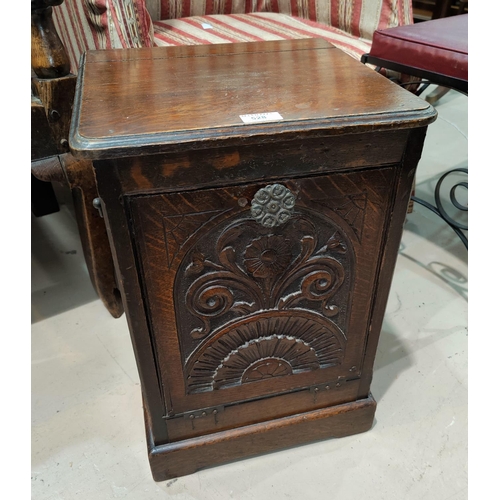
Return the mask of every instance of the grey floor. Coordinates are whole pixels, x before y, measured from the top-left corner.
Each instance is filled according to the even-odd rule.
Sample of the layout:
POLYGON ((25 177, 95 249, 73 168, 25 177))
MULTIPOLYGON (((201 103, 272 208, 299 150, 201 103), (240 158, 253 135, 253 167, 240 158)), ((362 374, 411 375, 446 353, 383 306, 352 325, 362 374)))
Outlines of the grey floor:
MULTIPOLYGON (((209 469, 160 484, 152 480, 147 459, 139 381, 125 317, 113 319, 98 300, 88 278, 71 204, 61 191, 61 212, 32 220, 32 498, 37 500, 82 499, 218 499, 377 499, 459 500, 467 498, 467 310, 467 251, 452 231, 438 218, 417 204, 407 219, 376 359, 372 392, 378 403, 375 425, 369 432, 340 439, 333 439, 209 469)), ((467 166, 467 98, 451 91, 436 106, 440 116, 429 128, 423 155, 417 171, 417 195, 431 201, 434 186, 441 173, 453 168, 467 166)))

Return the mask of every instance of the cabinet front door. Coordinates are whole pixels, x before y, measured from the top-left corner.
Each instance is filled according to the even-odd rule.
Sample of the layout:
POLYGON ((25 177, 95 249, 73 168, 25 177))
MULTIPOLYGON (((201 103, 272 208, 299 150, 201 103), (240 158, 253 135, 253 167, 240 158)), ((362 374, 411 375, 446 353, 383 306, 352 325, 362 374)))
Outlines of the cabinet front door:
MULTIPOLYGON (((355 383, 359 376, 367 337, 379 258, 390 211, 396 167, 384 167, 269 183, 260 183, 177 193, 136 196, 128 198, 145 302, 155 350, 159 375, 163 387, 167 415, 171 417, 199 409, 260 399, 308 389, 313 385, 338 381, 355 383)), ((346 399, 345 393, 338 390, 338 402, 346 399)))

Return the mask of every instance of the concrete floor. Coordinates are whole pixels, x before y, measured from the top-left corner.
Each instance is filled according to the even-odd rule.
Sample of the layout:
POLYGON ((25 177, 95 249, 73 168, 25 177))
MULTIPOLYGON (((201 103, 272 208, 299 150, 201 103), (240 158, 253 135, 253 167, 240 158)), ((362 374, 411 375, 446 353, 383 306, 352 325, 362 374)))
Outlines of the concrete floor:
MULTIPOLYGON (((296 499, 457 500, 467 498, 467 288, 467 250, 445 223, 420 206, 408 216, 379 345, 371 391, 378 403, 375 425, 369 432, 340 439, 333 439, 209 469, 164 483, 153 482, 147 459, 139 381, 125 317, 114 320, 97 299, 87 275, 71 204, 61 193, 61 212, 32 220, 32 498, 37 500, 102 499, 216 499, 267 500, 296 499)), ((467 98, 452 91, 436 105, 440 118, 430 126, 417 176, 417 195, 432 201, 432 190, 441 173, 453 168, 467 165, 467 98)))

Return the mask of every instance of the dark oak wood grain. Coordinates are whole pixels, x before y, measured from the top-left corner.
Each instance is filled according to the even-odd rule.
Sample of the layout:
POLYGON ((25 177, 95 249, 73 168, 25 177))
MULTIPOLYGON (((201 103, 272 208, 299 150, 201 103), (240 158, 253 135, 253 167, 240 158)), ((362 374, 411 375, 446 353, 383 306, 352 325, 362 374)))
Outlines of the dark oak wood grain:
POLYGON ((239 146, 245 141, 252 143, 275 142, 276 133, 284 139, 327 131, 332 134, 378 129, 402 128, 416 121, 423 125, 435 119, 432 107, 351 58, 322 39, 287 40, 278 45, 274 42, 264 42, 169 48, 146 48, 129 51, 89 52, 84 60, 78 90, 81 106, 73 116, 72 145, 74 153, 83 156, 107 158, 134 155, 134 147, 142 155, 165 150, 212 147, 222 141, 228 147, 231 137, 239 146), (278 112, 284 118, 281 122, 244 124, 239 115, 278 112))
POLYGON ((136 157, 127 157, 116 160, 110 160, 107 164, 116 171, 124 190, 130 193, 176 192, 245 181, 270 181, 295 176, 320 174, 334 170, 339 172, 354 169, 360 169, 378 165, 382 166, 399 163, 403 157, 409 130, 403 129, 383 133, 379 132, 365 133, 330 137, 326 135, 313 138, 297 137, 292 141, 277 142, 198 150, 192 150, 181 153, 161 154, 136 157))
POLYGON ((75 155, 92 159, 141 380, 152 471, 156 481, 179 476, 210 465, 328 437, 338 437, 370 429, 376 405, 369 392, 377 344, 413 180, 427 126, 437 116, 433 108, 320 40, 90 53, 80 74, 70 143, 75 155), (238 115, 265 111, 282 113, 283 121, 245 125, 238 115))
POLYGON ((364 397, 368 395, 373 373, 373 367, 379 338, 396 262, 407 212, 408 203, 411 193, 416 170, 421 154, 427 128, 420 128, 412 131, 407 144, 406 152, 400 167, 400 171, 394 187, 394 195, 391 202, 391 218, 385 232, 382 249, 378 266, 378 282, 373 291, 374 299, 371 314, 370 334, 367 339, 365 353, 363 359, 363 364, 361 380, 358 397, 364 397))
POLYGON ((251 425, 164 445, 155 446, 148 435, 148 449, 153 477, 157 482, 192 473, 204 468, 272 451, 285 449, 298 445, 335 437, 339 438, 366 431, 372 428, 376 404, 371 396, 353 403, 335 406, 268 421, 264 423, 251 425))
POLYGON ((71 154, 61 155, 61 161, 68 185, 71 190, 82 247, 90 279, 96 292, 111 315, 116 318, 120 317, 124 312, 120 292, 117 285, 113 260, 105 222, 94 205, 94 200, 98 198, 96 183, 92 163, 87 160, 77 160, 71 154))
MULTIPOLYGON (((347 173, 339 177, 325 176, 296 179, 282 184, 297 195, 295 210, 296 218, 282 228, 274 228, 271 241, 263 241, 270 230, 258 226, 250 216, 251 200, 262 183, 176 194, 131 198, 130 204, 139 260, 147 293, 152 332, 156 341, 158 358, 164 386, 170 386, 171 406, 167 405, 168 414, 174 415, 198 408, 216 406, 236 400, 249 399, 308 387, 312 384, 334 382, 340 376, 354 379, 359 376, 359 361, 363 352, 378 256, 384 225, 387 217, 391 191, 397 171, 394 167, 347 173), (335 293, 335 304, 340 310, 334 321, 341 333, 331 332, 332 349, 339 349, 336 336, 348 335, 349 341, 344 353, 342 367, 326 363, 320 373, 297 367, 302 374, 290 378, 272 379, 251 386, 228 388, 218 391, 187 394, 185 377, 195 377, 184 358, 191 358, 190 364, 195 362, 193 347, 203 345, 202 339, 192 339, 191 331, 202 326, 204 318, 215 318, 208 326, 214 332, 212 338, 216 338, 216 331, 225 332, 225 318, 236 329, 235 315, 221 309, 220 321, 216 322, 218 309, 211 307, 205 317, 205 292, 215 288, 221 296, 255 304, 242 314, 248 328, 256 328, 260 336, 266 337, 264 325, 250 319, 255 311, 281 308, 282 320, 277 320, 278 311, 273 312, 273 331, 280 335, 292 332, 292 318, 296 319, 297 339, 301 330, 322 328, 315 315, 301 315, 298 305, 325 315, 322 301, 329 299, 327 292, 335 293), (291 284, 266 298, 265 281, 257 280, 256 295, 237 289, 251 286, 252 273, 245 255, 255 247, 257 252, 262 244, 290 253, 289 263, 274 274, 273 280, 291 284), (320 301, 302 302, 288 305, 279 303, 280 297, 298 291, 305 272, 312 276, 317 267, 318 279, 332 280, 332 287, 319 295, 320 301), (205 269, 198 274, 190 271, 193 259, 200 258, 196 252, 204 254, 205 269), (234 247, 236 267, 226 264, 222 249, 234 247), (314 251, 301 267, 288 265, 309 251, 309 245, 314 245, 314 251), (338 243, 330 252, 322 249, 334 235, 338 243), (343 280, 338 289, 333 284, 334 280, 343 280), (349 331, 357 332, 349 339, 349 331), (367 185, 370 189, 354 188, 367 185), (278 327, 283 321, 283 331, 278 327)), ((222 352, 214 360, 214 369, 237 347, 224 335, 225 348, 209 345, 205 347, 222 352)), ((307 342, 315 349, 313 339, 307 342)), ((340 389, 338 399, 344 397, 340 389)))

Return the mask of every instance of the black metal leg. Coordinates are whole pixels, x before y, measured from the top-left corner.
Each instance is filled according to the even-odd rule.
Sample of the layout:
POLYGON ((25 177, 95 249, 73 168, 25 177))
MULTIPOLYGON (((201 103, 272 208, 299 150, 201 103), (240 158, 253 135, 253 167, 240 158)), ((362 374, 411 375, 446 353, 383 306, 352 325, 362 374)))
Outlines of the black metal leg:
MULTIPOLYGON (((461 172, 468 175, 468 168, 457 168, 449 171, 442 175, 436 185, 434 196, 436 205, 434 206, 418 197, 412 196, 412 200, 430 210, 442 219, 454 230, 468 250, 468 239, 464 232, 468 230, 468 225, 459 222, 453 219, 446 211, 442 203, 441 190, 442 183, 447 176, 454 172, 461 172)), ((461 181, 452 186, 449 193, 449 197, 453 205, 459 210, 467 212, 468 211, 468 207, 460 203, 456 197, 456 191, 458 187, 462 187, 468 189, 468 181, 461 181)))

